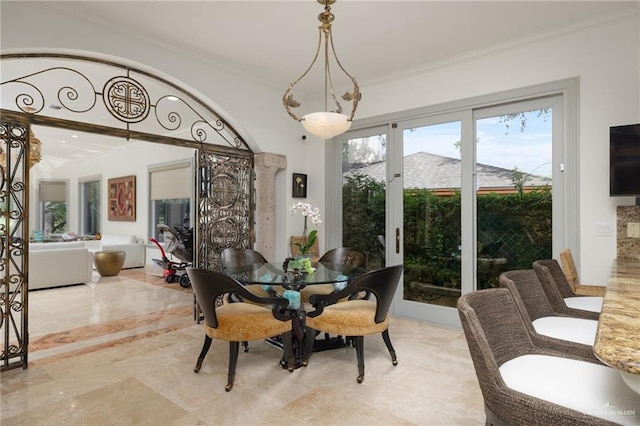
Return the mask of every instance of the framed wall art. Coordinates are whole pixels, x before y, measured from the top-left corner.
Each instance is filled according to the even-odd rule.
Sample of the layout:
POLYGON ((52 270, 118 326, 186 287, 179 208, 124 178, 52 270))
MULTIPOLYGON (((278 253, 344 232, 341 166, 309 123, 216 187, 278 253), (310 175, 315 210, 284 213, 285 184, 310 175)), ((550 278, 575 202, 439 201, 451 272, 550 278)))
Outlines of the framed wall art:
POLYGON ((307 175, 305 174, 293 173, 292 178, 293 176, 292 185, 292 198, 307 198, 307 175))
POLYGON ((108 189, 109 193, 108 198, 108 221, 136 221, 136 177, 133 175, 117 178, 108 179, 108 189))

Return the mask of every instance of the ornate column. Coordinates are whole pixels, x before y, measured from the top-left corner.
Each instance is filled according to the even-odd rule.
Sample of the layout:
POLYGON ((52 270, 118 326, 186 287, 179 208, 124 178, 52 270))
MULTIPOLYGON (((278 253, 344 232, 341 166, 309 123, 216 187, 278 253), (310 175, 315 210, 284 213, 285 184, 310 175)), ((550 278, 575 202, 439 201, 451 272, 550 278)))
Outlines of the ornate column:
POLYGON ((276 231, 275 204, 275 176, 278 171, 287 167, 286 156, 270 153, 259 153, 254 155, 254 167, 256 175, 255 186, 256 205, 255 220, 255 249, 264 255, 268 260, 273 261, 275 254, 276 231))

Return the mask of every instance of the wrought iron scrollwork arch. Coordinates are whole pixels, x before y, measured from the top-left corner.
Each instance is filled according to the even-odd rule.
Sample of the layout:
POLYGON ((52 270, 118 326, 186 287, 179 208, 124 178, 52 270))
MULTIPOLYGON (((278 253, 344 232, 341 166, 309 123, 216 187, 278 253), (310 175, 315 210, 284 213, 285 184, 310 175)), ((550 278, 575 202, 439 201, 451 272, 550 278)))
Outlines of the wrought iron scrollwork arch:
MULTIPOLYGON (((3 74, 12 74, 9 78, 0 82, 2 89, 2 108, 33 114, 40 114, 71 119, 72 115, 91 112, 100 117, 101 107, 126 130, 176 138, 191 142, 206 143, 251 151, 245 141, 225 119, 208 105, 173 83, 140 69, 114 62, 74 55, 36 54, 11 54, 0 55, 3 65, 3 74), (25 62, 31 62, 29 71, 21 73, 12 69, 12 65, 19 63, 19 69, 25 68, 25 62), (42 59, 55 62, 54 66, 41 66, 42 59), (141 125, 139 129, 134 125, 141 125)), ((111 121, 105 120, 101 125, 114 127, 111 121)))
POLYGON ((29 198, 28 169, 24 167, 29 161, 28 128, 33 124, 65 128, 198 149, 195 235, 194 262, 200 267, 218 269, 220 251, 228 245, 249 247, 253 244, 253 153, 245 141, 229 123, 208 104, 179 86, 144 70, 110 61, 76 55, 44 54, 0 54, 4 80, 0 82, 0 110, 2 114, 2 143, 0 149, 7 155, 6 170, 0 167, 0 233, 3 238, 0 253, 0 311, 0 330, 2 334, 2 369, 27 367, 28 340, 26 299, 28 295, 26 268, 28 264, 27 226, 19 226, 28 223, 28 210, 23 202, 29 198), (24 123, 22 136, 11 133, 15 122, 24 123), (14 229, 22 229, 23 235, 14 235, 14 229))

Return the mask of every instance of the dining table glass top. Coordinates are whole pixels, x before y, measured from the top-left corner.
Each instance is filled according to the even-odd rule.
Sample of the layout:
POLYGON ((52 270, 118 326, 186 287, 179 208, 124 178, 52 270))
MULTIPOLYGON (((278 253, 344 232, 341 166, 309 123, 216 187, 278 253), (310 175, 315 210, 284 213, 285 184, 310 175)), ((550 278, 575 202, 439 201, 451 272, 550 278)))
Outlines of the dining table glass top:
POLYGON ((366 271, 362 268, 356 267, 350 265, 326 263, 322 262, 314 266, 310 272, 303 270, 293 270, 288 268, 285 272, 282 263, 269 263, 227 268, 224 271, 225 274, 232 277, 244 285, 252 285, 256 284, 267 285, 278 285, 295 288, 301 288, 309 285, 347 283, 352 279, 366 271))

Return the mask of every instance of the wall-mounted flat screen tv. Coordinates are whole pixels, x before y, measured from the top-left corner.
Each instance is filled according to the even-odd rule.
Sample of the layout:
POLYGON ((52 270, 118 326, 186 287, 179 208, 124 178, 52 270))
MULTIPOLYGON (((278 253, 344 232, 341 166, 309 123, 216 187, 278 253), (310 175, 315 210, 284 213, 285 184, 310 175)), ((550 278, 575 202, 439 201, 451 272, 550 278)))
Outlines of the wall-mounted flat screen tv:
POLYGON ((634 124, 632 125, 616 126, 610 128, 610 196, 636 196, 640 197, 640 124, 634 124))

